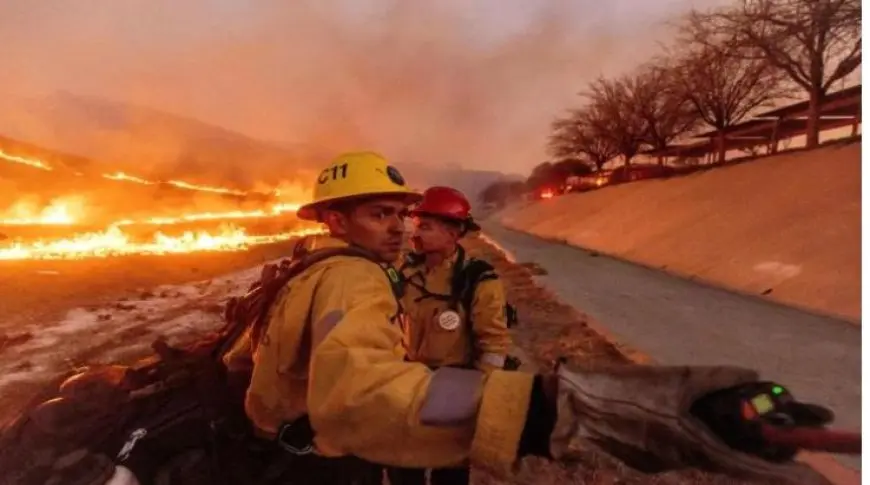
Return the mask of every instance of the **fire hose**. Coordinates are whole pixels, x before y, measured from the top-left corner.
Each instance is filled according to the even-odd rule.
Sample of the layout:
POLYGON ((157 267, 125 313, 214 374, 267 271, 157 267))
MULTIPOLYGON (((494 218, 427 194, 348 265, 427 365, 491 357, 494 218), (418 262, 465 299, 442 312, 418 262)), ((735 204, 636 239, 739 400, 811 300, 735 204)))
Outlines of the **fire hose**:
POLYGON ((777 462, 790 460, 801 450, 848 454, 861 454, 861 433, 830 429, 825 426, 835 418, 833 412, 822 406, 797 401, 785 387, 773 382, 765 381, 752 383, 714 392, 701 398, 692 405, 692 413, 701 420, 729 446, 737 450, 777 462))

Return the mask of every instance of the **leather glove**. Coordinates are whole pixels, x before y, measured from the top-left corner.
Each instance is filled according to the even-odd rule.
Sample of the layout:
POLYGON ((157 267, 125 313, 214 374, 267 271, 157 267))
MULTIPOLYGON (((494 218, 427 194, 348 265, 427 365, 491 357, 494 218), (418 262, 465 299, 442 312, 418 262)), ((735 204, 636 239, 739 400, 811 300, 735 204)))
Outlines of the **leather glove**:
POLYGON ((715 391, 757 381, 757 373, 748 369, 731 367, 652 366, 628 365, 568 370, 564 365, 555 372, 558 384, 556 417, 550 443, 550 452, 555 459, 568 458, 579 449, 596 449, 617 458, 633 468, 647 473, 688 468, 694 468, 741 478, 758 479, 805 485, 831 484, 827 479, 808 466, 792 461, 775 463, 728 447, 700 420, 690 413, 691 405, 701 397, 715 391))

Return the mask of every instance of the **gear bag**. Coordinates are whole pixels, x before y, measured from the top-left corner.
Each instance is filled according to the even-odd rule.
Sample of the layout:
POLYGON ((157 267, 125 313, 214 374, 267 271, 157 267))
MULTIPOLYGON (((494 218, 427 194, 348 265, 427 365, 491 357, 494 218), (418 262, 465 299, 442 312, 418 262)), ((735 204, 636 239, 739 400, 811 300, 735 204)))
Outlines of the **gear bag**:
MULTIPOLYGON (((359 248, 349 247, 304 251, 301 241, 291 259, 264 266, 259 280, 252 284, 245 295, 230 299, 224 312, 225 324, 221 329, 185 346, 175 348, 159 338, 152 346, 156 355, 141 360, 130 366, 115 365, 96 367, 55 382, 0 431, 0 485, 23 485, 53 483, 76 485, 103 485, 118 465, 131 469, 141 485, 195 484, 268 483, 287 471, 288 455, 273 443, 255 437, 243 407, 244 393, 250 380, 250 367, 228 366, 226 356, 232 350, 253 350, 264 332, 268 312, 278 293, 291 279, 318 262, 337 256, 361 257, 376 262, 375 256, 359 248), (182 468, 188 476, 176 476, 182 468), (198 463, 191 469, 190 461, 198 463)), ((385 269, 394 289, 400 285, 396 270, 385 269)), ((292 474, 304 473, 295 467, 292 474)))

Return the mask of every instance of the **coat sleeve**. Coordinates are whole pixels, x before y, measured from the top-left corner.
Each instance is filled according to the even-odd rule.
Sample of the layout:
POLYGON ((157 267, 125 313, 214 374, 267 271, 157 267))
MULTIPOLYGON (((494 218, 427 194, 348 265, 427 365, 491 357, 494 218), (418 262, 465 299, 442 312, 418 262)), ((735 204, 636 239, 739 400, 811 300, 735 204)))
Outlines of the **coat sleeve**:
POLYGON ((480 282, 477 287, 472 302, 472 331, 474 335, 476 351, 475 367, 485 371, 503 368, 506 358, 511 346, 511 338, 507 325, 505 313, 506 299, 503 286, 498 279, 491 279, 480 282))
POLYGON ((525 373, 496 371, 488 375, 476 370, 445 368, 434 371, 419 363, 405 361, 396 314, 397 306, 385 276, 375 264, 361 260, 343 262, 326 270, 318 286, 311 313, 313 349, 308 397, 308 408, 318 451, 327 456, 353 455, 379 464, 407 467, 446 467, 469 463, 504 471, 514 462, 529 405, 533 376, 525 373))

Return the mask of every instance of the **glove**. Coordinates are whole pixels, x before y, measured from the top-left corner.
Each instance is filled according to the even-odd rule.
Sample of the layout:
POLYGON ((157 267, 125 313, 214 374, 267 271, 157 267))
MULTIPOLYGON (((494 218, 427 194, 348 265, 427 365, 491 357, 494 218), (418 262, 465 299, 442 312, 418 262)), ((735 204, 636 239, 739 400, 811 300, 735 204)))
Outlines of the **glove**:
POLYGON ((806 465, 792 461, 776 463, 730 448, 701 421, 690 413, 691 405, 700 398, 715 391, 757 381, 758 374, 752 370, 732 367, 648 366, 629 365, 617 367, 602 367, 569 370, 563 365, 556 372, 558 390, 556 400, 557 412, 548 450, 556 460, 568 458, 577 450, 595 449, 613 456, 631 467, 647 473, 688 468, 694 468, 741 478, 766 480, 805 485, 831 485, 828 480, 806 465))

